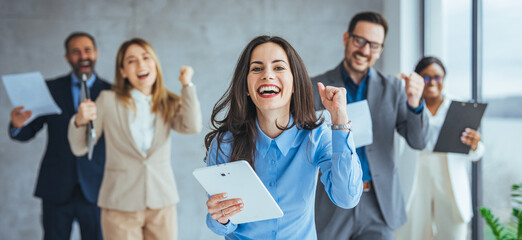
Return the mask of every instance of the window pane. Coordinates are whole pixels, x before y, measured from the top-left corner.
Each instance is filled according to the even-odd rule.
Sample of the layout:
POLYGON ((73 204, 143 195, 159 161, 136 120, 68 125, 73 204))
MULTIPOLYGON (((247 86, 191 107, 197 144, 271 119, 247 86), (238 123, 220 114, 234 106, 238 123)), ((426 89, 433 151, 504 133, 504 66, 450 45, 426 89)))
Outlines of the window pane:
POLYGON ((445 55, 442 60, 446 65, 447 72, 445 80, 445 84, 444 88, 451 97, 461 100, 467 100, 471 99, 471 27, 471 0, 452 1, 448 0, 443 0, 445 9, 447 10, 443 28, 445 31, 444 37, 445 47, 444 51, 445 55))
POLYGON ((471 97, 471 0, 461 0, 457 1, 447 0, 441 1, 425 1, 425 23, 425 55, 438 57, 444 63, 447 72, 444 83, 444 90, 447 95, 456 100, 469 100, 471 97))
MULTIPOLYGON (((482 122, 483 140, 486 146, 486 154, 483 160, 483 205, 492 210, 493 214, 500 217, 502 223, 508 222, 512 207, 510 196, 511 184, 522 183, 522 155, 519 149, 522 143, 522 80, 520 71, 522 66, 522 46, 520 42, 522 35, 520 29, 522 2, 518 0, 483 0, 483 97, 489 103, 486 115, 482 122)), ((485 239, 492 239, 491 231, 487 225, 484 226, 485 239)))

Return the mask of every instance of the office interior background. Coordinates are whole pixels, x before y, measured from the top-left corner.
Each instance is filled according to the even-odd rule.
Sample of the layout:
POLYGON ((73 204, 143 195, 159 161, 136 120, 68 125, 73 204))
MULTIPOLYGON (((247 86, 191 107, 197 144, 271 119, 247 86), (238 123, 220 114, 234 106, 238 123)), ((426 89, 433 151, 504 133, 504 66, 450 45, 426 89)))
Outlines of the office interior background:
MULTIPOLYGON (((388 74, 410 73, 419 59, 425 54, 440 57, 446 65, 447 73, 445 88, 455 99, 468 100, 472 99, 472 0, 451 1, 409 0, 325 0, 321 1, 305 0, 219 0, 170 1, 166 0, 143 1, 129 0, 106 1, 26 0, 3 0, 0 6, 0 75, 38 71, 48 80, 69 72, 70 68, 64 58, 63 40, 73 31, 87 31, 96 37, 99 52, 96 73, 113 83, 115 57, 117 49, 122 42, 133 37, 140 37, 149 41, 158 52, 168 88, 178 94, 181 88, 177 79, 180 65, 191 65, 195 70, 193 81, 197 87, 202 109, 204 129, 200 134, 188 136, 172 133, 172 163, 181 199, 178 205, 179 239, 221 239, 206 228, 205 221, 207 195, 191 174, 193 170, 204 165, 203 159, 205 152, 203 137, 209 130, 209 121, 212 107, 227 88, 240 52, 253 37, 264 34, 282 36, 294 46, 303 59, 311 77, 324 72, 338 65, 345 54, 341 37, 354 13, 370 10, 382 13, 390 24, 383 54, 375 67, 388 74)), ((518 148, 522 142, 522 85, 520 70, 522 63, 522 32, 517 24, 522 22, 522 2, 517 0, 480 0, 479 5, 480 50, 479 60, 479 100, 489 103, 481 128, 486 153, 481 163, 479 193, 480 205, 491 209, 504 222, 508 221, 511 210, 510 192, 512 183, 522 183, 522 158, 518 148)), ((0 87, 0 166, 0 239, 38 239, 42 237, 40 222, 40 200, 32 196, 40 163, 47 141, 45 128, 32 140, 26 143, 14 142, 8 136, 9 111, 13 108, 2 84, 0 87)), ((478 231, 478 239, 492 239, 488 227, 484 226, 478 231)), ((71 239, 79 239, 76 226, 71 239)))

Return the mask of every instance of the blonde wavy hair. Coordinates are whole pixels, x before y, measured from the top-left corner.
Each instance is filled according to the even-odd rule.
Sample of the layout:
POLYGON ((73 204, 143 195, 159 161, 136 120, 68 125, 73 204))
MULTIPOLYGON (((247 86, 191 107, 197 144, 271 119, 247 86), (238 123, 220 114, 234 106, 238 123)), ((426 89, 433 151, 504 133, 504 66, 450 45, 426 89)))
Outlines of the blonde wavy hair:
POLYGON ((130 108, 135 112, 136 108, 135 104, 131 97, 130 92, 133 88, 130 82, 127 78, 123 78, 120 71, 123 67, 124 58, 127 50, 131 45, 135 44, 143 48, 152 58, 156 64, 157 77, 152 88, 152 105, 151 112, 160 115, 167 125, 174 117, 181 107, 181 98, 167 89, 164 84, 162 71, 157 54, 151 45, 146 41, 140 38, 134 38, 123 42, 117 53, 115 71, 115 82, 113 89, 117 96, 118 100, 122 101, 126 106, 130 108))

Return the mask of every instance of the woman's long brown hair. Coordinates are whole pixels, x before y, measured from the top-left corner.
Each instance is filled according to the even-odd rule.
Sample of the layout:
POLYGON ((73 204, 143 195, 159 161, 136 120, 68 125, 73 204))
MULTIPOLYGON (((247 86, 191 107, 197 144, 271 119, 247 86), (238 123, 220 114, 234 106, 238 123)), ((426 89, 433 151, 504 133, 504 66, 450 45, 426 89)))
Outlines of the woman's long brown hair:
POLYGON ((156 80, 152 88, 152 105, 151 112, 160 114, 166 125, 173 119, 175 115, 181 108, 180 101, 181 98, 167 89, 164 84, 162 71, 158 57, 152 46, 146 41, 140 38, 134 38, 122 43, 118 51, 116 59, 115 74, 115 83, 113 87, 118 99, 135 111, 135 105, 130 94, 130 91, 133 87, 128 79, 123 77, 119 71, 124 67, 123 63, 126 51, 131 45, 135 44, 143 48, 152 58, 155 61, 157 74, 156 80))
POLYGON ((296 125, 298 129, 305 129, 309 130, 314 129, 321 125, 323 120, 318 118, 315 113, 312 89, 312 85, 305 66, 301 58, 292 46, 284 39, 276 36, 272 37, 263 35, 254 38, 244 49, 237 63, 233 77, 228 89, 215 105, 212 112, 211 119, 211 132, 205 136, 205 145, 207 150, 207 154, 213 140, 216 139, 217 143, 217 151, 223 152, 220 146, 223 141, 233 141, 232 153, 229 157, 230 162, 241 160, 247 160, 253 168, 254 167, 257 131, 256 120, 257 114, 256 107, 252 101, 247 95, 248 90, 247 81, 252 51, 259 45, 270 42, 281 46, 284 50, 288 58, 290 67, 293 77, 294 92, 291 99, 290 112, 294 119, 293 124, 287 127, 277 127, 283 130, 291 128, 296 125), (232 133, 232 139, 223 139, 226 132, 232 133), (218 119, 218 115, 225 111, 223 119, 218 119))

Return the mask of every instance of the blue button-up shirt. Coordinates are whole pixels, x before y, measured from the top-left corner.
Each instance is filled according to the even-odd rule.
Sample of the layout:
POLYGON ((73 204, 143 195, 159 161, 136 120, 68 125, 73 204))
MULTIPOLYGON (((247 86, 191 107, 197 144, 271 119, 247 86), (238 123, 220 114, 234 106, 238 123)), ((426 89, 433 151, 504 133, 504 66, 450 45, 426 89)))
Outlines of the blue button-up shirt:
MULTIPOLYGON (((79 101, 81 88, 81 80, 77 78, 78 77, 74 74, 71 74, 71 88, 74 106, 76 111, 79 105, 79 101)), ((94 73, 93 73, 89 79, 87 81, 87 86, 89 89, 93 86, 96 77, 94 73)))
MULTIPOLYGON (((299 130, 296 126, 284 131, 277 138, 273 139, 265 135, 258 126, 256 143, 255 164, 256 173, 284 213, 284 216, 280 218, 241 224, 235 224, 231 222, 225 225, 220 223, 207 214, 207 226, 218 235, 226 235, 225 239, 316 239, 314 212, 315 193, 318 171, 322 171, 321 180, 325 186, 325 190, 335 204, 343 208, 352 208, 358 203, 362 192, 362 174, 359 161, 356 154, 352 151, 354 147, 353 139, 348 132, 340 130, 333 131, 324 124, 313 130, 299 130)), ((232 147, 232 142, 228 142, 232 135, 227 132, 221 145, 223 152, 217 150, 217 143, 214 139, 209 150, 207 161, 207 165, 213 165, 228 162, 232 147)))
MULTIPOLYGON (((347 102, 351 103, 367 99, 368 83, 370 75, 376 73, 373 73, 374 69, 370 68, 368 72, 364 77, 362 81, 357 85, 349 75, 346 71, 342 63, 341 64, 341 74, 343 78, 347 92, 347 102)), ((360 160, 363 173, 363 182, 371 181, 372 179, 365 148, 364 146, 356 149, 357 154, 360 160)), ((410 110, 417 114, 423 110, 424 104, 423 101, 420 106, 415 109, 408 105, 407 106, 410 110)))

